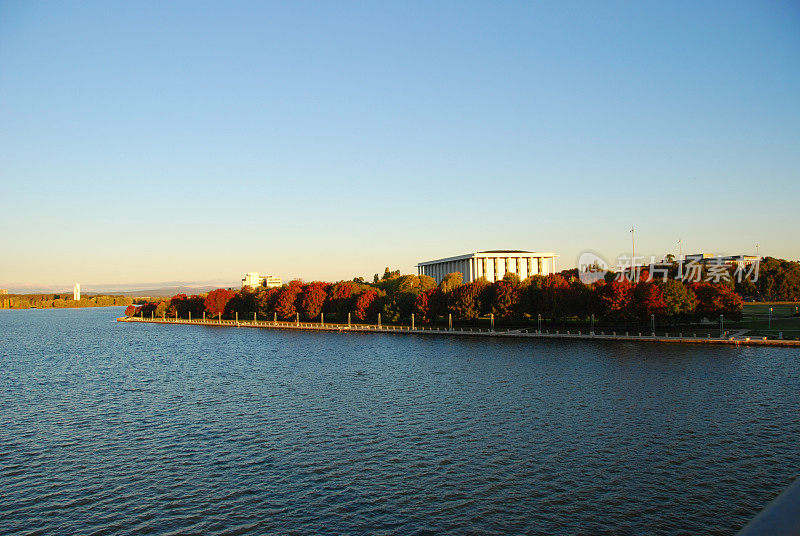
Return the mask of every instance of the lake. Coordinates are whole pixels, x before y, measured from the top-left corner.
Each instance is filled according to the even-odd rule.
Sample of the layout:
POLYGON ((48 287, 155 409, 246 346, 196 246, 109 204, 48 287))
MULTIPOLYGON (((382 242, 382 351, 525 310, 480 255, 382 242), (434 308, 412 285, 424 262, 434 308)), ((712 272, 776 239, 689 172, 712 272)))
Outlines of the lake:
POLYGON ((794 349, 538 340, 499 340, 383 334, 343 334, 115 322, 123 308, 0 311, 0 534, 174 534, 357 534, 733 534, 797 477, 800 463, 800 352, 794 349))

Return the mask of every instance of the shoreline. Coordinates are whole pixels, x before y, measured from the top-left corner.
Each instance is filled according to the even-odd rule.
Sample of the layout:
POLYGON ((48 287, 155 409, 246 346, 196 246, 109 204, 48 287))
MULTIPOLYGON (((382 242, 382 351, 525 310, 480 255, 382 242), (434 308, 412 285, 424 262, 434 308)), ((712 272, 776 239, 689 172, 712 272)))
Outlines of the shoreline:
POLYGON ((450 336, 471 336, 532 339, 582 340, 628 342, 641 342, 679 344, 708 344, 742 346, 764 346, 800 348, 800 341, 754 338, 745 336, 724 338, 674 336, 676 337, 641 335, 592 333, 548 332, 538 333, 530 328, 502 330, 452 328, 454 329, 368 324, 351 324, 269 321, 235 320, 196 320, 161 318, 144 319, 133 317, 118 317, 117 322, 196 325, 207 326, 304 331, 407 334, 450 336))

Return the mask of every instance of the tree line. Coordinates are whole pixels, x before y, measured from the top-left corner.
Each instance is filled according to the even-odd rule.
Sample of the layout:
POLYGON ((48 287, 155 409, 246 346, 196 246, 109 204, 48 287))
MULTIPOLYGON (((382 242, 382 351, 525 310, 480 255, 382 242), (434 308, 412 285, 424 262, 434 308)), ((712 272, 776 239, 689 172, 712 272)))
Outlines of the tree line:
POLYGON ((83 296, 77 301, 73 299, 72 293, 66 294, 14 294, 0 295, 0 308, 11 309, 50 308, 72 308, 95 307, 121 306, 132 305, 133 299, 129 297, 100 295, 94 296, 83 296))
POLYGON ((387 268, 383 276, 370 284, 359 279, 332 283, 317 281, 306 283, 296 280, 277 288, 218 289, 202 295, 179 295, 166 299, 127 308, 126 314, 159 317, 200 318, 204 313, 209 317, 251 319, 266 319, 320 321, 322 314, 327 321, 347 322, 349 312, 353 321, 375 322, 380 314, 383 321, 390 323, 410 323, 412 313, 416 322, 422 324, 446 320, 450 314, 454 320, 471 321, 491 314, 499 321, 526 322, 541 318, 547 321, 586 320, 593 315, 598 322, 617 323, 650 322, 651 315, 660 323, 674 324, 716 319, 721 315, 730 320, 741 318, 742 299, 734 290, 733 284, 704 282, 686 283, 676 280, 650 280, 645 270, 637 283, 611 273, 607 278, 590 285, 581 282, 574 270, 546 276, 536 275, 523 280, 508 272, 502 280, 492 283, 482 279, 464 284, 461 273, 449 273, 438 285, 433 278, 423 275, 402 275, 387 268))

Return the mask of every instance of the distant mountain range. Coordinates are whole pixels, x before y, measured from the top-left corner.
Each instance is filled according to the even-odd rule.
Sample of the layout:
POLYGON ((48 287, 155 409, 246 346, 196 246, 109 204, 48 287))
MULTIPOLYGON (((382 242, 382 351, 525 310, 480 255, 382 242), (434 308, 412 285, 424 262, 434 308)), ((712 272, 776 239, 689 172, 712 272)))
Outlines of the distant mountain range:
MULTIPOLYGON (((240 288, 241 282, 211 281, 185 282, 178 281, 137 284, 81 284, 81 292, 86 295, 101 295, 135 297, 169 297, 179 294, 201 294, 217 288, 240 288)), ((13 285, 6 287, 11 294, 72 294, 72 287, 61 285, 55 286, 13 285)))
POLYGON ((203 286, 199 287, 193 286, 180 286, 164 287, 152 289, 147 289, 120 291, 102 292, 102 294, 117 296, 134 297, 171 297, 175 295, 182 294, 190 295, 195 294, 201 294, 217 288, 228 288, 228 287, 212 286, 203 286))

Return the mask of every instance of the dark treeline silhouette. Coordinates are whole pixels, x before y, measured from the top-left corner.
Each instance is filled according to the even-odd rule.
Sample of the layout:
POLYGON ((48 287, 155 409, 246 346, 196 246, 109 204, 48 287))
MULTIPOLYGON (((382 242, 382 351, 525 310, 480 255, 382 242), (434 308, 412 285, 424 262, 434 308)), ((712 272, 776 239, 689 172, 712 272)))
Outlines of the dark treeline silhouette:
POLYGON ((239 319, 290 320, 321 321, 322 315, 327 322, 347 322, 349 312, 353 322, 375 322, 380 314, 382 321, 390 323, 410 323, 412 313, 416 323, 445 322, 450 314, 454 320, 469 322, 491 315, 500 323, 528 323, 537 321, 540 315, 544 321, 588 320, 593 314, 597 322, 611 323, 651 323, 651 315, 660 324, 675 324, 717 319, 721 315, 730 320, 741 318, 742 299, 734 290, 733 282, 712 282, 685 283, 678 280, 650 280, 648 272, 642 271, 638 283, 612 274, 590 286, 582 283, 574 270, 546 276, 534 276, 522 281, 511 272, 493 284, 483 279, 464 284, 460 273, 449 274, 437 285, 433 278, 423 275, 402 275, 387 268, 383 276, 368 284, 361 279, 333 283, 292 281, 279 288, 244 288, 240 290, 218 289, 203 295, 183 295, 126 309, 126 314, 158 317, 201 318, 205 312, 207 318, 239 319))

